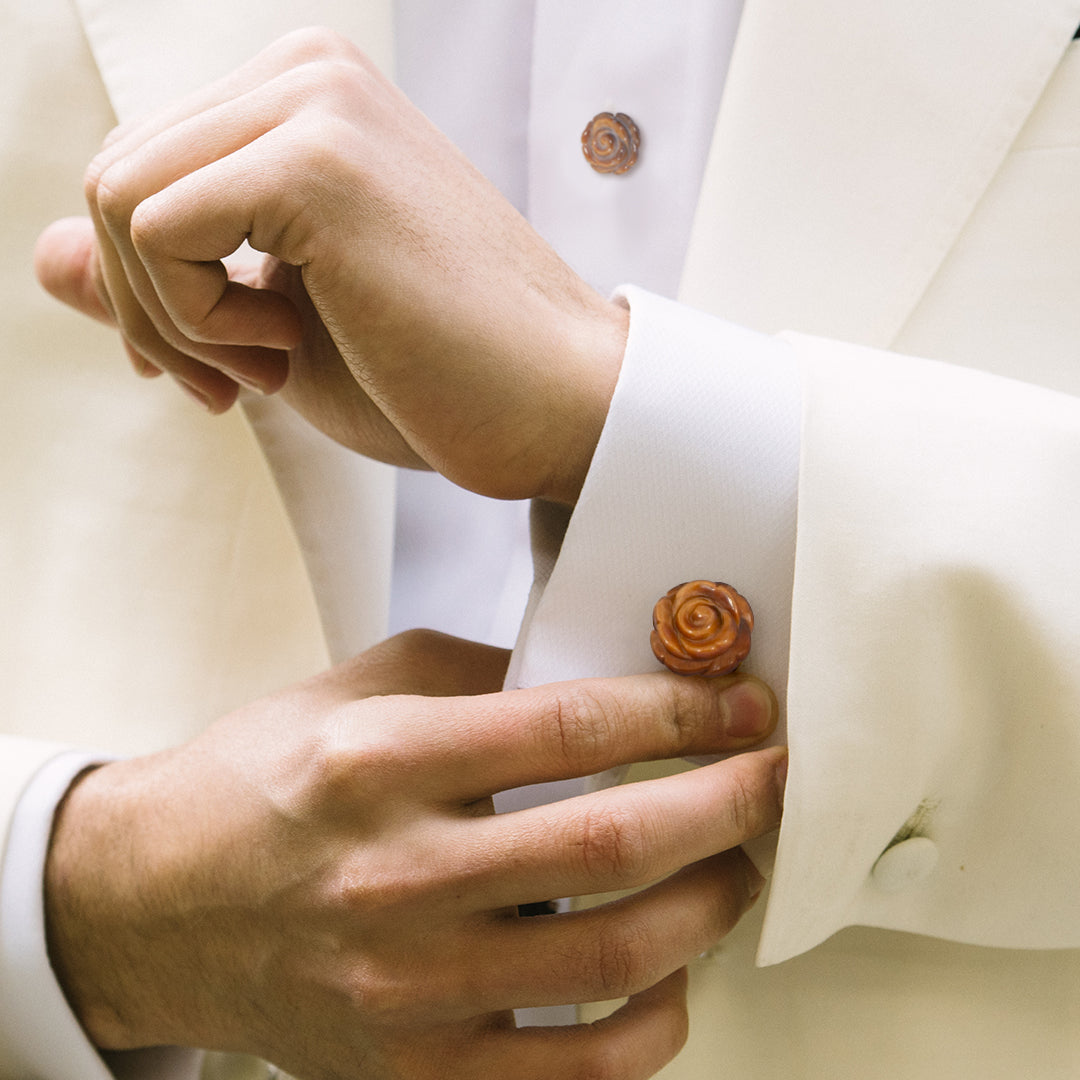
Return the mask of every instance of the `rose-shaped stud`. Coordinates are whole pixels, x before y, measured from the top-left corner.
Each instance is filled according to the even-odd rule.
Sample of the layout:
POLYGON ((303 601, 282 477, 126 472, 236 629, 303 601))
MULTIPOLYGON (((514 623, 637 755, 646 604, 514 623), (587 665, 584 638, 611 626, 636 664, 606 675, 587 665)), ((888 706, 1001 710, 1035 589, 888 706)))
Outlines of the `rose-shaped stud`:
POLYGON ((599 173, 624 174, 633 167, 637 160, 640 141, 640 133, 634 121, 624 113, 601 112, 591 120, 582 134, 581 139, 584 156, 592 168, 599 173))
POLYGON ((753 613, 747 600, 731 586, 722 582, 698 580, 685 583, 670 590, 655 604, 650 642, 656 658, 672 672, 711 677, 729 674, 737 668, 750 652, 753 613))

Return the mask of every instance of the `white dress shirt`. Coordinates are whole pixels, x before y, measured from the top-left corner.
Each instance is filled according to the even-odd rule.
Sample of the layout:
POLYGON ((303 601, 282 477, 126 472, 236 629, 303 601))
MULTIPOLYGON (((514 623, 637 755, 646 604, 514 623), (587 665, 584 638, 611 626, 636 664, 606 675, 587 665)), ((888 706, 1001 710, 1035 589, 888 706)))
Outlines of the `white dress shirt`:
MULTIPOLYGON (((409 0, 397 6, 398 81, 411 98, 472 160, 582 277, 605 295, 626 282, 670 298, 676 295, 712 131, 741 9, 741 0, 582 5, 562 0, 513 0, 495 7, 477 0, 449 5, 433 0, 409 0), (597 175, 584 159, 578 137, 592 115, 602 111, 626 112, 643 131, 639 164, 625 176, 597 175)), ((525 508, 472 495, 431 474, 402 472, 398 484, 399 507, 390 630, 422 625, 502 645, 514 643, 531 578, 525 508)), ((752 463, 755 483, 732 492, 752 514, 763 501, 771 513, 793 513, 795 457, 789 451, 798 420, 778 401, 773 415, 753 420, 787 432, 785 458, 732 465, 733 477, 752 463)), ((784 549, 767 575, 774 589, 789 596, 791 550, 784 549)), ((748 392, 764 403, 768 380, 749 370, 748 392)), ((724 428, 733 446, 761 442, 747 429, 724 428)))

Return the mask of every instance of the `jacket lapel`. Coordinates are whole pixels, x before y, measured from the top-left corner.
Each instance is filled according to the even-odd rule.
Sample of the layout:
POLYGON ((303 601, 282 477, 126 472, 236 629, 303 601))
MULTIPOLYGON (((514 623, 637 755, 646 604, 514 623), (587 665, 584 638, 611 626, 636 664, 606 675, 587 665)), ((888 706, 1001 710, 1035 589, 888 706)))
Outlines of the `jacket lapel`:
MULTIPOLYGON (((243 412, 220 418, 216 423, 251 424, 292 525, 331 659, 337 662, 385 637, 393 537, 394 470, 349 452, 304 424, 278 399, 246 398, 243 412)), ((316 23, 336 29, 365 50, 384 71, 392 72, 392 0, 74 0, 117 117, 123 122, 230 72, 287 31, 316 23)))
POLYGON ((715 135, 683 279, 681 299, 713 313, 767 331, 792 329, 880 346, 889 345, 918 301, 995 172, 1080 23, 1080 0, 951 0, 885 5, 876 0, 818 0, 814 3, 747 0, 715 135))
POLYGON ((392 69, 392 0, 150 0, 75 0, 96 60, 119 118, 126 119, 166 102, 232 70, 280 36, 299 27, 320 24, 336 29, 365 50, 385 72, 392 69))

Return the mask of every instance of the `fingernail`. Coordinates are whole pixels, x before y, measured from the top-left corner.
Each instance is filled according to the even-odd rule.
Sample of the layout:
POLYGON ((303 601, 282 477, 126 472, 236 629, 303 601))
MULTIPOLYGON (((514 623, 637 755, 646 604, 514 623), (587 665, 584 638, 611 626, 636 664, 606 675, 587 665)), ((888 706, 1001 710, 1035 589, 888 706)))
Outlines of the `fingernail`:
POLYGON ((754 680, 746 679, 735 683, 724 691, 724 698, 727 709, 724 732, 730 737, 739 739, 760 737, 770 729, 773 721, 775 702, 771 693, 765 685, 754 680))

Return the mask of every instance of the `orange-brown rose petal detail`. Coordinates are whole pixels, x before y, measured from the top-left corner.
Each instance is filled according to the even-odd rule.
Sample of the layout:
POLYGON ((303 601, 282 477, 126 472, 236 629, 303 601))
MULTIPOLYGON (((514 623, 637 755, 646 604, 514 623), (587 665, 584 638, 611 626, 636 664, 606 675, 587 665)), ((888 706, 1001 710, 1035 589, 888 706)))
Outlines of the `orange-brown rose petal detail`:
POLYGON ((631 117, 623 113, 601 112, 590 121, 581 136, 583 154, 590 165, 596 172, 620 175, 630 170, 637 161, 640 139, 639 129, 631 117))
POLYGON ((753 613, 747 600, 727 583, 699 580, 685 583, 670 590, 655 605, 650 643, 658 660, 674 673, 711 677, 725 675, 734 671, 750 652, 753 613))

